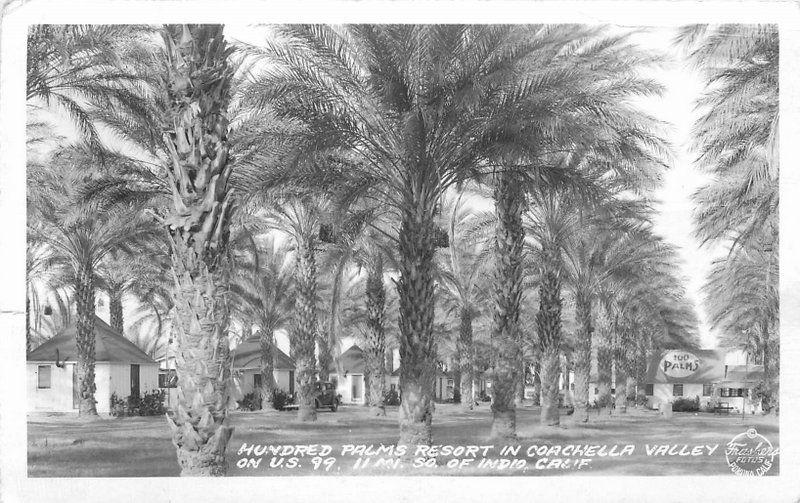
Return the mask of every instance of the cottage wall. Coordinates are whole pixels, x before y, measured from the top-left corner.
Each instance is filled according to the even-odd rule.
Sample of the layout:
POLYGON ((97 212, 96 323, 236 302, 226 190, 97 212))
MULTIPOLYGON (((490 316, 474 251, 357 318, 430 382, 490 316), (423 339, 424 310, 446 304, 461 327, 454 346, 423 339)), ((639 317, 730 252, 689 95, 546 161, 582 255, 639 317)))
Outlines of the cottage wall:
POLYGON ((73 412, 72 381, 73 364, 68 364, 61 368, 57 367, 53 362, 33 363, 27 363, 26 381, 28 404, 28 410, 37 411, 73 412), (51 369, 51 388, 38 389, 38 365, 49 365, 51 369))
MULTIPOLYGON (((259 369, 244 369, 239 371, 239 384, 242 394, 246 394, 254 391, 254 376, 261 373, 259 369)), ((275 380, 276 389, 289 393, 290 389, 290 370, 277 370, 273 370, 273 376, 275 380)))

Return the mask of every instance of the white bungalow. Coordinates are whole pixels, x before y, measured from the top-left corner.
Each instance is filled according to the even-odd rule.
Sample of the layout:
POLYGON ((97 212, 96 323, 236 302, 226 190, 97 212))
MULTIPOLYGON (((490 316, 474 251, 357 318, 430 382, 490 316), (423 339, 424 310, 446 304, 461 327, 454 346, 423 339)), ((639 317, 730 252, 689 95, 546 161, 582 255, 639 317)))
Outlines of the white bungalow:
MULTIPOLYGON (((133 395, 158 390, 158 363, 102 320, 95 317, 95 372, 97 412, 109 414, 111 394, 115 393, 120 399, 133 395)), ((27 354, 27 372, 26 381, 29 412, 77 412, 79 403, 77 373, 76 324, 72 325, 27 354)))
MULTIPOLYGON (((239 385, 243 394, 249 393, 261 386, 261 351, 259 338, 255 336, 239 344, 233 351, 233 369, 239 380, 239 385)), ((272 348, 273 358, 273 372, 276 388, 293 395, 295 389, 295 361, 273 344, 272 348)))
POLYGON ((729 365, 730 355, 714 350, 667 350, 654 353, 650 356, 646 378, 645 393, 648 399, 648 407, 657 408, 663 403, 673 402, 679 398, 699 398, 701 408, 707 407, 710 401, 714 401, 729 407, 731 411, 754 413, 760 411, 760 405, 752 397, 752 390, 763 378, 763 365, 729 365))

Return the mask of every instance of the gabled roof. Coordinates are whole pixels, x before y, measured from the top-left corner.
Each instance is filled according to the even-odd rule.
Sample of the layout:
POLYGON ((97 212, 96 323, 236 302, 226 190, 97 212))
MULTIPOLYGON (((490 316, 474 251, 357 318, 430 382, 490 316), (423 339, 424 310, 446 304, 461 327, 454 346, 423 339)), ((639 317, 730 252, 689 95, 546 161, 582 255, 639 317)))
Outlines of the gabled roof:
MULTIPOLYGON (((110 362, 140 364, 157 364, 154 360, 121 334, 116 331, 101 319, 95 315, 95 362, 110 362)), ((77 327, 75 322, 58 334, 27 354, 26 361, 37 362, 55 362, 58 355, 58 361, 75 362, 77 358, 76 338, 77 327)))
MULTIPOLYGON (((232 351, 234 358, 233 365, 234 369, 255 368, 260 368, 261 364, 261 350, 259 337, 256 335, 242 342, 232 351)), ((273 365, 275 370, 295 370, 295 361, 274 344, 272 344, 273 360, 273 365)))
MULTIPOLYGON (((365 370, 365 360, 363 350, 356 345, 354 345, 340 355, 339 362, 342 370, 349 374, 363 374, 365 370)), ((336 367, 335 362, 330 365, 329 370, 332 372, 336 372, 336 367)))
POLYGON ((686 349, 688 350, 666 350, 655 352, 650 355, 645 382, 650 383, 710 383, 722 379, 725 373, 724 354, 714 350, 686 349))

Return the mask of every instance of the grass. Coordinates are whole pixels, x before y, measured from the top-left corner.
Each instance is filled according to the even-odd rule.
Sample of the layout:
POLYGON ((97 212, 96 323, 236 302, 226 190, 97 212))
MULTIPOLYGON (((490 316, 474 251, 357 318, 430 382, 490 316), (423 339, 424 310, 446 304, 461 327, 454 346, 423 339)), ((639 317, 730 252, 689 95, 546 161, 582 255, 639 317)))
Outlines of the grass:
MULTIPOLYGON (((236 429, 228 448, 229 476, 297 475, 561 475, 565 474, 602 475, 733 475, 725 460, 725 444, 747 428, 754 427, 778 448, 778 420, 774 417, 750 416, 716 416, 705 413, 676 413, 672 419, 661 418, 653 411, 633 410, 628 415, 610 416, 593 414, 588 424, 574 425, 569 417, 561 418, 564 424, 557 428, 538 426, 538 407, 518 408, 517 430, 522 453, 509 457, 527 460, 525 470, 501 470, 475 467, 476 460, 462 469, 448 469, 445 465, 452 457, 437 457, 434 468, 410 468, 411 459, 400 469, 374 468, 374 457, 366 468, 354 469, 356 457, 340 455, 328 470, 318 462, 316 470, 309 457, 298 459, 299 465, 291 469, 269 467, 270 455, 266 455, 257 468, 238 468, 235 463, 243 457, 236 454, 243 443, 268 445, 326 444, 332 446, 334 456, 346 444, 394 445, 398 436, 397 407, 390 407, 386 417, 372 417, 364 407, 342 407, 335 413, 320 410, 317 423, 298 423, 294 412, 232 412, 229 421, 236 429), (635 445, 633 455, 616 457, 594 457, 581 469, 535 469, 538 456, 526 457, 524 452, 533 444, 540 446, 578 444, 635 445), (720 445, 711 456, 647 456, 645 444, 720 445)), ((28 472, 31 477, 110 477, 175 476, 179 475, 166 421, 161 417, 84 420, 65 415, 30 415, 28 422, 28 472)), ((486 445, 492 414, 486 404, 469 413, 454 405, 438 403, 433 424, 433 443, 444 445, 486 445)), ((768 475, 778 475, 779 465, 777 457, 768 475)))

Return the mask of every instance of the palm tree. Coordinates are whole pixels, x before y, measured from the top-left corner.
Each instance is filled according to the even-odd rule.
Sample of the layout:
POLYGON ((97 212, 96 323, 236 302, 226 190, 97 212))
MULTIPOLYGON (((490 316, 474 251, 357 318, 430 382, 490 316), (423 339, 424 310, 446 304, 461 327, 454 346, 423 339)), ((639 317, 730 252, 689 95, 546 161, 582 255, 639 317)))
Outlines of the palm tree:
POLYGON ((96 271, 104 257, 117 250, 129 251, 139 240, 153 235, 155 229, 140 217, 139 209, 126 204, 101 205, 87 204, 82 193, 98 179, 97 171, 92 168, 98 164, 98 158, 93 154, 79 148, 59 151, 47 166, 30 165, 28 177, 29 237, 34 243, 44 243, 67 263, 77 309, 77 377, 79 385, 79 415, 96 415, 94 360, 95 350, 94 332, 96 280, 96 271))
POLYGON ((234 428, 225 424, 228 407, 235 404, 230 368, 230 355, 228 339, 229 314, 226 300, 229 281, 229 263, 227 250, 232 203, 228 182, 233 166, 229 156, 227 108, 233 71, 227 62, 232 48, 226 44, 222 25, 169 25, 162 28, 163 48, 158 89, 163 96, 159 103, 158 120, 169 157, 165 167, 171 199, 168 213, 163 219, 170 245, 174 284, 175 333, 177 344, 176 367, 180 392, 177 406, 168 419, 182 475, 222 475, 226 472, 225 451, 234 428))
POLYGON ((275 343, 274 334, 276 330, 289 324, 291 312, 295 304, 293 289, 294 278, 289 244, 279 244, 271 234, 259 244, 251 231, 245 231, 242 236, 243 250, 239 257, 235 257, 236 263, 236 271, 231 287, 231 291, 240 304, 247 311, 243 316, 246 325, 258 324, 258 333, 261 351, 261 395, 263 404, 270 403, 275 385, 273 371, 273 348, 275 343))
MULTIPOLYGON (((717 261, 707 281, 707 288, 725 288, 726 296, 708 295, 706 303, 718 327, 728 309, 738 309, 746 318, 754 309, 741 303, 724 305, 733 298, 753 295, 753 282, 748 277, 748 268, 740 267, 744 256, 760 255, 767 274, 773 285, 761 285, 761 292, 750 299, 758 303, 762 319, 752 320, 752 329, 759 331, 766 352, 772 325, 777 323, 777 307, 771 304, 772 291, 777 289, 778 276, 771 264, 778 264, 779 149, 779 40, 777 27, 773 25, 699 25, 682 28, 676 40, 688 49, 690 60, 705 73, 708 92, 698 104, 703 108, 703 114, 696 124, 698 161, 699 168, 714 175, 712 181, 695 193, 696 209, 695 213, 696 233, 704 244, 723 245, 728 249, 728 265, 717 261), (734 271, 742 277, 733 277, 726 271, 734 271)), ((768 363, 765 358, 765 373, 768 389, 772 386, 768 363)), ((736 334, 742 333, 742 327, 726 326, 736 334)))
MULTIPOLYGON (((27 83, 26 96, 29 106, 36 108, 41 106, 52 107, 65 112, 77 128, 80 136, 97 152, 104 151, 97 127, 98 112, 114 108, 121 113, 142 117, 149 114, 144 98, 147 82, 145 69, 151 59, 146 42, 154 30, 146 26, 118 25, 54 25, 41 24, 30 26, 27 43, 27 83)), ((105 126, 120 131, 125 130, 120 123, 104 122, 105 126)))
POLYGON ((455 385, 460 386, 460 395, 462 406, 468 410, 472 410, 476 399, 474 386, 475 374, 474 367, 473 322, 481 313, 480 303, 485 299, 485 292, 479 284, 484 267, 484 247, 468 242, 473 233, 476 216, 464 205, 463 192, 456 197, 447 198, 443 213, 448 216, 449 224, 450 244, 447 255, 443 255, 440 264, 440 282, 444 311, 455 316, 458 321, 457 356, 458 379, 455 385))

